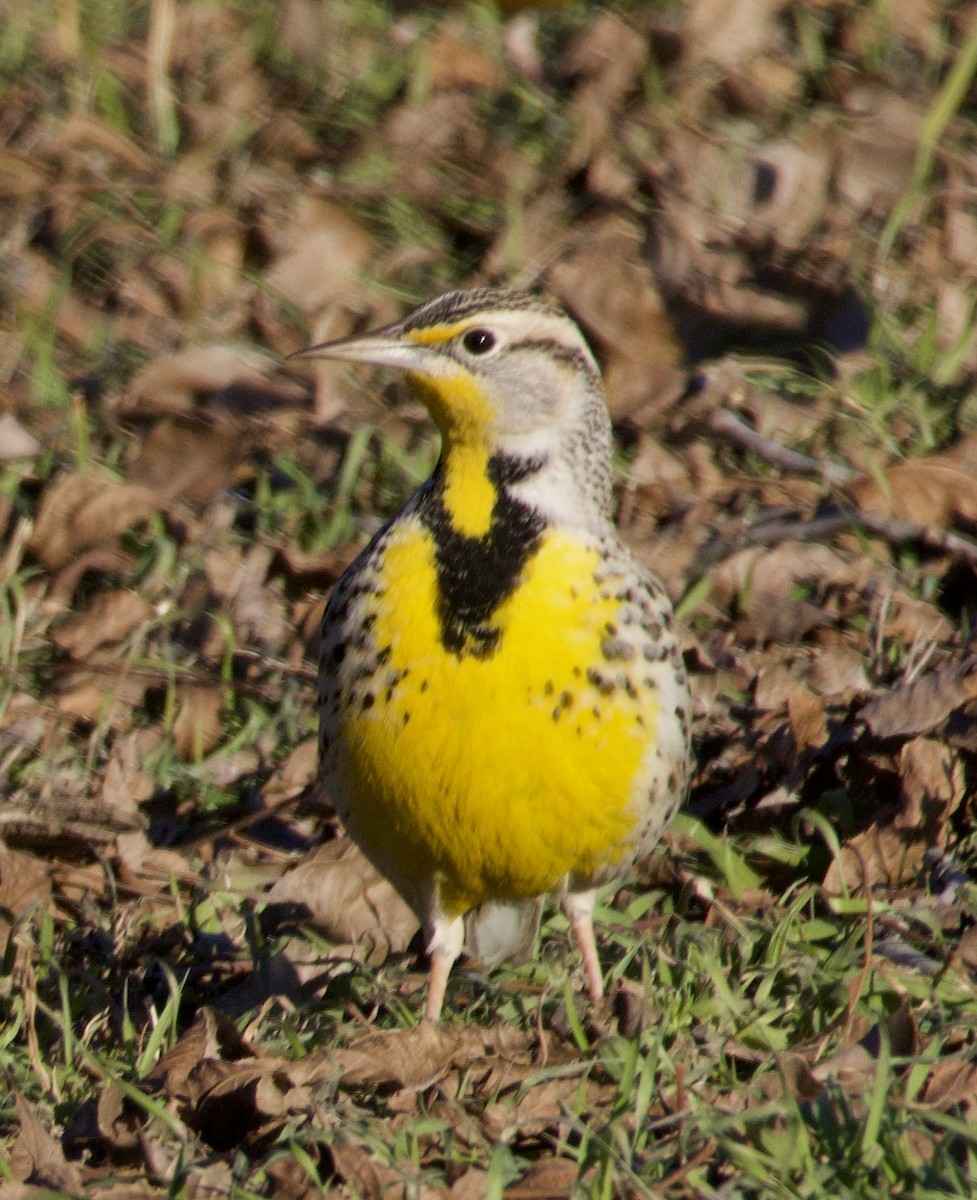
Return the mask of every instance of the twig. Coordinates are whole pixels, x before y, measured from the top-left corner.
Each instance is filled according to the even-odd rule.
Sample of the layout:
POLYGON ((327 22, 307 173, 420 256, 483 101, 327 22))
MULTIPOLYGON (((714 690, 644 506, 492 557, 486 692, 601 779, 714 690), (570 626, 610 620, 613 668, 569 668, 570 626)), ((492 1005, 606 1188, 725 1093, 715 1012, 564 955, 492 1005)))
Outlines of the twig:
POLYGON ((819 461, 765 437, 733 413, 724 409, 718 409, 711 414, 709 423, 713 432, 756 454, 771 464, 791 473, 813 476, 822 479, 829 485, 840 486, 850 482, 856 477, 856 472, 841 464, 819 461))
POLYGON ((949 530, 925 526, 899 518, 886 516, 860 509, 836 510, 808 520, 759 520, 735 536, 704 545, 697 553, 690 574, 696 576, 741 550, 754 546, 772 546, 784 541, 823 542, 844 532, 861 531, 894 545, 914 544, 929 551, 943 554, 977 568, 977 543, 949 530))

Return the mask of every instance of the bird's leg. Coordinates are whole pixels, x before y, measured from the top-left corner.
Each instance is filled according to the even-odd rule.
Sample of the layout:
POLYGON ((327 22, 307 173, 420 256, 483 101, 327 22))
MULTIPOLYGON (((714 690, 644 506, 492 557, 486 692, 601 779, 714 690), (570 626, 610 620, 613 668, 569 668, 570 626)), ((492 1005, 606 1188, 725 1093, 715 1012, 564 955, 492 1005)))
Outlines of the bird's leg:
POLYGON ((441 1015, 450 968, 461 952, 464 942, 464 924, 462 916, 448 918, 439 916, 434 919, 432 932, 427 947, 431 962, 425 1016, 427 1021, 438 1021, 441 1015))
POLYGON ((602 973, 597 951, 593 925, 593 919, 596 897, 596 890, 590 890, 583 892, 567 892, 563 899, 563 908, 570 922, 581 953, 584 972, 591 1000, 596 1003, 601 999, 604 993, 602 973))

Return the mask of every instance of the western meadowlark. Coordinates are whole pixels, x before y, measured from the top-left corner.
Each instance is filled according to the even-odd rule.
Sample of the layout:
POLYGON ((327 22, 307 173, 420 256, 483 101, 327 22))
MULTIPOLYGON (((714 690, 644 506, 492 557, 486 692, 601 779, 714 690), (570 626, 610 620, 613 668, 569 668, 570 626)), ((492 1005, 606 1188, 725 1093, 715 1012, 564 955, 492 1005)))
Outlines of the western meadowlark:
POLYGON ((611 430, 599 368, 579 329, 564 313, 533 296, 500 288, 448 293, 374 333, 315 346, 301 354, 400 369, 440 430, 443 448, 435 472, 375 536, 334 587, 324 617, 318 696, 322 777, 348 833, 412 906, 426 930, 431 964, 426 1017, 439 1019, 450 968, 463 946, 465 913, 492 903, 512 921, 511 937, 533 898, 558 891, 578 942, 590 995, 597 1001, 604 990, 593 930, 594 892, 651 850, 684 795, 690 771, 690 696, 666 594, 620 542, 611 517, 611 430))

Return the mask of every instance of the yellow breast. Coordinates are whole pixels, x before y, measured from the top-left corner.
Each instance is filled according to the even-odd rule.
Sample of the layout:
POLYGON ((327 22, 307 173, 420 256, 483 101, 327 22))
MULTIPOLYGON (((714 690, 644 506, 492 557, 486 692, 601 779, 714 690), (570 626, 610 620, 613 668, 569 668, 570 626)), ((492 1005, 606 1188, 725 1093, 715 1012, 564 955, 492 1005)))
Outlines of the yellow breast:
POLYGON ((437 579, 434 539, 420 521, 411 518, 393 529, 378 569, 376 598, 368 616, 370 641, 381 662, 364 693, 340 706, 335 772, 348 822, 368 854, 395 869, 398 883, 413 890, 436 878, 443 910, 453 916, 489 898, 526 898, 557 888, 569 873, 585 879, 626 856, 641 818, 644 779, 661 705, 640 664, 608 660, 604 652, 622 607, 621 589, 606 573, 598 549, 561 532, 545 532, 515 587, 491 617, 499 636, 490 655, 454 654, 444 648, 437 613, 437 579))

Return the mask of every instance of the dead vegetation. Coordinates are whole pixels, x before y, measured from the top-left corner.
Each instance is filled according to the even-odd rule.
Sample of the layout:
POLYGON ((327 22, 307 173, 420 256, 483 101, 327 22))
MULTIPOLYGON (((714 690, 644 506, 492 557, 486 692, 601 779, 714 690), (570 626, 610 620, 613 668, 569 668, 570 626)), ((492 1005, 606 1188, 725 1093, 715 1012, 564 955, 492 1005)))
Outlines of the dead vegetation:
POLYGON ((972 6, 699 0, 681 9, 387 9, 369 0, 209 5, 159 0, 141 8, 65 0, 47 7, 0 4, 0 366, 0 899, 7 949, 0 968, 0 1059, 8 1086, 0 1198, 57 1192, 103 1198, 224 1195, 428 1197, 966 1195, 977 1176, 977 939, 975 935, 977 452, 973 113, 977 26, 972 6), (667 848, 605 913, 603 953, 614 1003, 589 1019, 578 1007, 563 928, 551 919, 538 962, 485 979, 472 967, 455 981, 455 1019, 440 1028, 412 1027, 420 983, 412 918, 310 801, 314 762, 313 663, 321 599, 369 531, 425 476, 436 452, 420 412, 331 363, 283 364, 298 347, 387 319, 444 287, 489 280, 543 286, 570 307, 602 357, 621 449, 620 522, 637 553, 663 576, 682 614, 698 697, 697 784, 667 848))

